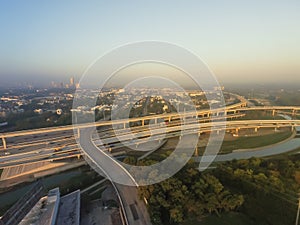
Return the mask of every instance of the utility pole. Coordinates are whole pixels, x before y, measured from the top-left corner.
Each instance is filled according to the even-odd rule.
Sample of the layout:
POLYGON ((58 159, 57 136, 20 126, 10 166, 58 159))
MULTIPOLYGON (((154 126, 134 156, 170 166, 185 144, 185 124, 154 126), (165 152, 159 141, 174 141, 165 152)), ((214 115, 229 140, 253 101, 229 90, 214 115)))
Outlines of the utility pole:
POLYGON ((298 225, 299 218, 300 208, 300 194, 298 197, 298 208, 297 212, 296 221, 295 225, 298 225))

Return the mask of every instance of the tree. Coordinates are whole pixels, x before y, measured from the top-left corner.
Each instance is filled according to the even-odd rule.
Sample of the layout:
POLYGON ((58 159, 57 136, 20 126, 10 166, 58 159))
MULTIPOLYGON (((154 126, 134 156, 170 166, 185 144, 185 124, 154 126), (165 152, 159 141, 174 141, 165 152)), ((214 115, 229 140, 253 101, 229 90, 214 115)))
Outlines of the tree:
POLYGON ((136 158, 132 156, 128 156, 124 158, 123 163, 130 165, 136 165, 137 160, 136 159, 136 158))

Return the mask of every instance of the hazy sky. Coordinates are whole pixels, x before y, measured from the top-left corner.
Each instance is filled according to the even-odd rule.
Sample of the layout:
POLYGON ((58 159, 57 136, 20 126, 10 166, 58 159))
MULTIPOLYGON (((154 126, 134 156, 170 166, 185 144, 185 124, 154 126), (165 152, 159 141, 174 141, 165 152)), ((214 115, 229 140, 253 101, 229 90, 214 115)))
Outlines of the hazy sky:
POLYGON ((300 82, 300 1, 262 0, 243 1, 239 0, 233 1, 228 0, 220 1, 187 1, 163 0, 157 1, 86 1, 66 0, 38 1, 28 0, 24 1, 4 0, 0 2, 0 76, 1 80, 0 84, 5 85, 15 80, 19 82, 26 81, 32 82, 58 80, 67 80, 71 75, 79 78, 87 66, 97 57, 117 46, 130 42, 146 40, 159 40, 174 43, 193 51, 207 63, 221 82, 264 82, 270 80, 284 82, 300 82))

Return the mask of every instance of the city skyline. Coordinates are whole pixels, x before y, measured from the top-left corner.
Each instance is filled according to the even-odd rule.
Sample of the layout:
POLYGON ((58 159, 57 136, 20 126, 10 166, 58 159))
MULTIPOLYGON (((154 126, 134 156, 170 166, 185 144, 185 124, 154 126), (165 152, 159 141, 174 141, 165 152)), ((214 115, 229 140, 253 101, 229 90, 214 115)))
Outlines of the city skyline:
POLYGON ((233 1, 200 2, 192 1, 185 3, 178 1, 153 2, 149 3, 133 1, 129 4, 120 2, 114 3, 69 1, 33 2, 19 3, 18 7, 13 2, 5 1, 1 3, 0 23, 3 30, 0 58, 0 68, 1 86, 10 86, 19 83, 47 84, 53 81, 67 81, 71 75, 78 81, 84 71, 96 58, 121 45, 144 40, 157 40, 173 43, 192 51, 204 61, 214 73, 221 83, 296 83, 300 81, 299 71, 300 46, 297 44, 300 37, 299 25, 300 17, 299 13, 300 5, 298 1, 279 2, 255 1, 244 3, 233 1))

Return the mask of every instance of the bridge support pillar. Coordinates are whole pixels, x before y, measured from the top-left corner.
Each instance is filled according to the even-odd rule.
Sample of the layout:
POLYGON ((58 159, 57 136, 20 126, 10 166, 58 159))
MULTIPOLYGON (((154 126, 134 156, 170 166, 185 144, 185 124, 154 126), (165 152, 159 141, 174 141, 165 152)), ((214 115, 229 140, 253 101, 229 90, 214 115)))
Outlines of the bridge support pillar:
POLYGON ((199 156, 198 146, 196 146, 194 154, 194 156, 197 156, 195 157, 199 156))
POLYGON ((168 120, 168 122, 171 122, 171 117, 169 117, 168 120))
POLYGON ((123 129, 126 129, 126 123, 123 123, 123 129))
POLYGON ((296 112, 296 110, 294 108, 292 111, 292 116, 295 116, 296 112))
POLYGON ((272 116, 274 117, 275 116, 275 112, 277 111, 273 110, 272 111, 272 116))
POLYGON ((257 132, 258 132, 258 127, 255 127, 254 131, 257 132))
POLYGON ((79 153, 77 156, 77 159, 80 159, 81 155, 79 153))
POLYGON ((239 128, 236 128, 235 130, 235 134, 238 134, 239 132, 239 128))
POLYGON ((6 139, 3 137, 2 138, 3 149, 7 149, 6 139))
POLYGON ((145 122, 144 118, 142 121, 142 126, 144 126, 145 122))
POLYGON ((81 129, 77 128, 77 137, 79 140, 80 136, 80 130, 81 129))

